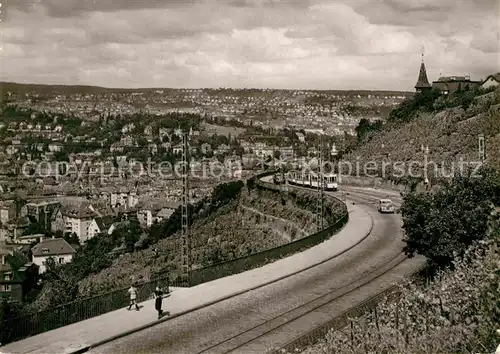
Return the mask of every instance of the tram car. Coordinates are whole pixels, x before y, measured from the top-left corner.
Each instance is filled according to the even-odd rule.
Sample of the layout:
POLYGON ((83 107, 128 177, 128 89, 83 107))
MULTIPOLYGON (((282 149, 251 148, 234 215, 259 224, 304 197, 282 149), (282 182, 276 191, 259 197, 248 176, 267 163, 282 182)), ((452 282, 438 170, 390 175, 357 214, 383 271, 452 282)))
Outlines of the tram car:
MULTIPOLYGON (((289 184, 304 187, 315 188, 316 190, 319 186, 319 178, 318 173, 312 172, 297 171, 293 171, 288 173, 286 177, 289 184)), ((332 173, 324 173, 323 176, 323 188, 328 191, 338 191, 338 182, 337 175, 332 173)))

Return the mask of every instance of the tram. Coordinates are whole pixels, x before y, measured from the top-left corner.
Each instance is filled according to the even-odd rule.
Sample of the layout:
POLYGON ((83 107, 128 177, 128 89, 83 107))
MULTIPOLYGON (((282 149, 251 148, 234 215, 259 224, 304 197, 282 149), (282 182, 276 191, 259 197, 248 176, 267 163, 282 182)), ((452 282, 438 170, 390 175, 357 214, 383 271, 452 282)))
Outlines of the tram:
MULTIPOLYGON (((321 183, 319 180, 320 178, 318 174, 312 171, 308 172, 302 171, 292 171, 287 173, 286 178, 289 184, 308 188, 312 188, 317 189, 321 183)), ((324 173, 323 176, 323 188, 328 191, 338 191, 338 179, 336 174, 332 173, 324 173)))

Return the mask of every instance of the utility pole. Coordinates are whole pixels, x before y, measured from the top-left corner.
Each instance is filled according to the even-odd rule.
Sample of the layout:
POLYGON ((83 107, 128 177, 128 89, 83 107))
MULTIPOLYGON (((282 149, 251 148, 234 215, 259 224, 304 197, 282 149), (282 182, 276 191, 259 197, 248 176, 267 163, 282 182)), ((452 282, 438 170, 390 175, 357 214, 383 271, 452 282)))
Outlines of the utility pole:
POLYGON ((429 148, 427 144, 424 149, 424 145, 421 145, 421 150, 424 154, 424 164, 423 168, 424 176, 424 182, 427 187, 429 183, 428 177, 428 173, 427 168, 428 160, 429 148))
POLYGON ((183 141, 182 158, 182 181, 183 185, 182 202, 181 231, 182 253, 181 257, 182 265, 182 277, 189 287, 190 281, 190 249, 189 230, 188 217, 189 195, 189 172, 190 168, 189 163, 189 147, 187 134, 184 132, 182 136, 183 141))
POLYGON ((484 163, 485 157, 485 140, 484 133, 483 135, 482 133, 478 135, 478 146, 479 158, 481 163, 484 163))
MULTIPOLYGON (((335 169, 335 165, 338 163, 337 158, 339 152, 336 147, 335 143, 333 143, 330 150, 329 155, 330 153, 330 158, 333 160, 331 166, 331 172, 333 176, 336 176, 336 179, 333 181, 336 182, 338 187, 340 184, 340 177, 342 172, 339 165, 337 171, 335 169)), ((342 192, 344 202, 346 202, 346 191, 342 192)))

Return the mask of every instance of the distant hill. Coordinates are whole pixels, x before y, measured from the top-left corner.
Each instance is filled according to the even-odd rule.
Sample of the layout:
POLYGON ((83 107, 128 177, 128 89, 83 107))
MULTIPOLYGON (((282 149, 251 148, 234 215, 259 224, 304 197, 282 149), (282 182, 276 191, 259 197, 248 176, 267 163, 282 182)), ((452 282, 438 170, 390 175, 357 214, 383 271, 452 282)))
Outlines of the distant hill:
MULTIPOLYGON (((168 91, 177 91, 181 89, 167 88, 135 88, 131 89, 119 88, 108 88, 95 86, 77 85, 53 85, 31 84, 24 84, 9 82, 0 82, 0 89, 4 92, 10 91, 22 94, 26 93, 35 92, 43 94, 51 93, 70 94, 82 93, 84 94, 107 93, 148 92, 159 91, 163 91, 168 94, 168 91)), ((358 95, 365 96, 370 94, 375 95, 400 95, 409 96, 414 94, 411 92, 375 90, 372 91, 368 90, 299 90, 291 89, 285 90, 271 89, 267 90, 263 89, 229 89, 225 88, 215 89, 207 89, 203 88, 203 91, 210 93, 217 93, 221 94, 238 92, 240 94, 276 93, 281 92, 286 93, 290 93, 294 91, 301 91, 312 92, 320 94, 351 95, 358 95)))
POLYGON ((24 93, 34 92, 45 93, 65 93, 69 94, 80 93, 100 93, 123 92, 148 92, 156 90, 173 90, 166 88, 147 88, 135 89, 113 88, 108 88, 95 86, 75 85, 53 85, 31 84, 24 84, 9 82, 0 82, 0 88, 5 92, 9 91, 13 92, 24 93))

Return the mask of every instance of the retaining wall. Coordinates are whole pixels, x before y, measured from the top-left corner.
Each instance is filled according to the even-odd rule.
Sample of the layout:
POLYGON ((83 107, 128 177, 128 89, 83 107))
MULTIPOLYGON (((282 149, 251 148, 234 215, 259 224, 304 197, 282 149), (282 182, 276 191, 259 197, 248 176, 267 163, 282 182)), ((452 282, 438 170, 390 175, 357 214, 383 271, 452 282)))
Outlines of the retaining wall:
MULTIPOLYGON (((334 198, 343 204, 345 211, 339 219, 327 228, 316 233, 287 244, 260 252, 247 256, 224 262, 207 267, 190 271, 190 286, 196 285, 223 277, 243 272, 266 264, 289 255, 314 246, 324 241, 332 236, 340 230, 347 222, 349 217, 346 205, 340 199, 326 194, 324 198, 334 198)), ((272 174, 275 172, 267 172, 252 178, 249 182, 257 188, 272 190, 279 190, 280 187, 270 183, 263 182, 259 179, 272 174)))

